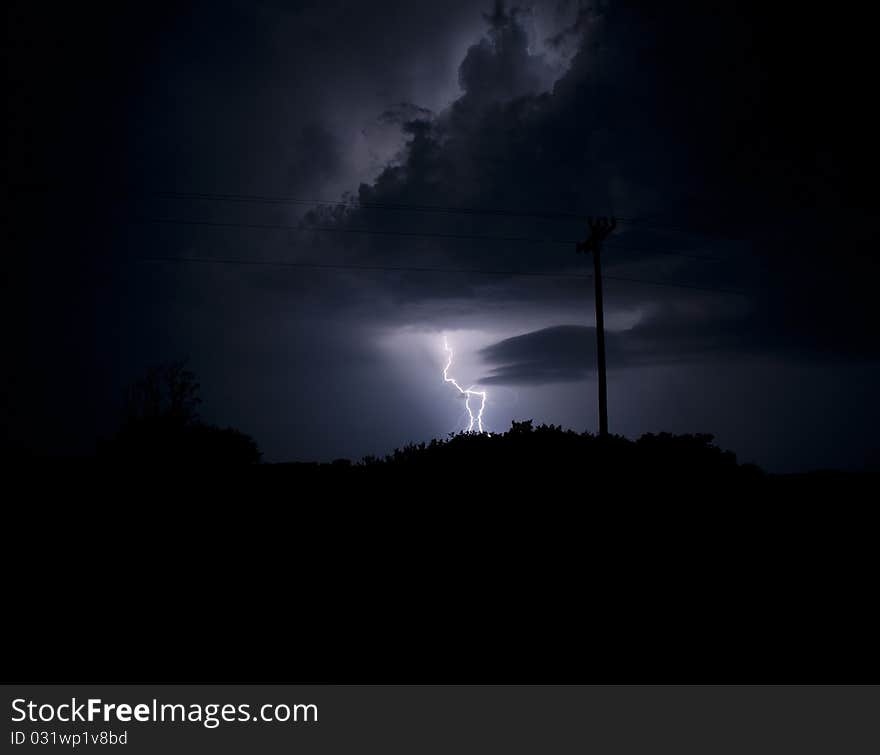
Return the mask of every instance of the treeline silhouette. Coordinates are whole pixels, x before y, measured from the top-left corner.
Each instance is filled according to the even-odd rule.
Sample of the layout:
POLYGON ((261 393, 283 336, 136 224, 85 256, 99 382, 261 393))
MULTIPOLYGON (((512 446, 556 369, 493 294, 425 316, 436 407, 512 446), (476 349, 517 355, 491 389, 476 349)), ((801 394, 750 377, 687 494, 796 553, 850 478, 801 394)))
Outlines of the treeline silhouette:
POLYGON ((648 433, 635 440, 615 435, 603 437, 586 432, 580 433, 554 425, 535 425, 532 420, 513 422, 508 432, 492 434, 464 432, 428 442, 408 444, 383 457, 368 456, 355 463, 343 458, 327 463, 294 463, 269 465, 277 470, 319 478, 392 480, 417 477, 436 481, 439 487, 448 486, 450 493, 462 494, 461 485, 469 481, 500 486, 569 483, 575 484, 610 483, 622 487, 633 484, 704 483, 760 483, 768 476, 754 464, 739 464, 735 454, 717 447, 712 434, 692 434, 648 433))
POLYGON ((646 433, 634 440, 618 435, 601 436, 528 420, 514 421, 506 432, 489 434, 463 432, 427 442, 408 444, 384 456, 368 456, 356 462, 341 458, 329 463, 300 462, 259 465, 279 484, 286 478, 312 484, 351 484, 356 491, 379 490, 459 503, 482 498, 487 502, 510 501, 527 497, 596 504, 608 509, 624 498, 653 505, 682 496, 707 502, 765 494, 793 498, 820 493, 834 496, 871 482, 871 473, 824 470, 793 474, 773 474, 752 463, 740 463, 735 453, 718 447, 713 434, 646 433))

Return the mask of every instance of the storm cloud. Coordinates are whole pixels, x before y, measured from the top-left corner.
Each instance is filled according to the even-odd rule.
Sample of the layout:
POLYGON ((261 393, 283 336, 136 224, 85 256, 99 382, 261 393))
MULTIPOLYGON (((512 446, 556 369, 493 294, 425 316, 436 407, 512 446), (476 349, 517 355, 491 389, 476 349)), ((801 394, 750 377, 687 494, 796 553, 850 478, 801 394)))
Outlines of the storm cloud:
MULTIPOLYGON (((768 331, 754 315, 736 316, 694 311, 682 311, 667 307, 645 315, 629 329, 606 331, 606 359, 608 369, 612 371, 677 364, 740 362, 769 357, 786 360, 789 364, 806 364, 838 358, 834 353, 819 354, 802 344, 768 331)), ((504 339, 481 349, 480 356, 493 368, 478 381, 484 385, 541 385, 595 378, 597 366, 595 326, 557 325, 504 339)))
MULTIPOLYGON (((624 2, 582 6, 566 35, 579 43, 564 73, 531 51, 520 13, 495 6, 486 36, 468 50, 459 71, 464 93, 447 108, 430 117, 422 114, 401 124, 407 141, 399 159, 355 195, 364 206, 412 204, 442 207, 496 207, 573 214, 571 220, 432 214, 406 219, 354 206, 334 221, 343 227, 382 232, 394 227, 425 233, 543 238, 548 243, 446 242, 441 239, 360 238, 347 243, 355 258, 407 265, 445 265, 532 271, 581 271, 584 266, 561 241, 580 239, 585 231, 577 215, 614 213, 626 219, 605 257, 609 276, 742 291, 763 327, 780 341, 790 338, 819 355, 831 352, 861 358, 872 349, 870 283, 877 264, 867 251, 876 240, 874 227, 859 210, 867 198, 854 195, 850 180, 865 171, 864 159, 850 155, 849 137, 866 133, 863 112, 856 122, 840 118, 854 105, 844 99, 851 85, 836 80, 832 99, 840 108, 814 107, 813 87, 830 84, 828 67, 804 51, 799 72, 791 71, 791 47, 775 48, 767 34, 787 23, 788 14, 760 13, 748 3, 708 8, 688 4, 660 11, 647 4, 624 2), (831 281, 823 272, 826 249, 834 246, 836 272, 831 281), (816 306, 819 297, 831 297, 833 306, 816 306)), ((390 283, 391 296, 402 300, 472 296, 478 312, 487 279, 413 275, 390 283)), ((664 291, 637 284, 616 283, 608 306, 652 305, 700 298, 684 289, 664 291)), ((583 294, 560 284, 556 298, 561 307, 583 294)), ((523 300, 523 286, 511 284, 510 299, 523 300)), ((504 286, 494 280, 491 297, 504 298, 504 286)), ((318 213, 306 220, 325 225, 328 218, 318 213)))

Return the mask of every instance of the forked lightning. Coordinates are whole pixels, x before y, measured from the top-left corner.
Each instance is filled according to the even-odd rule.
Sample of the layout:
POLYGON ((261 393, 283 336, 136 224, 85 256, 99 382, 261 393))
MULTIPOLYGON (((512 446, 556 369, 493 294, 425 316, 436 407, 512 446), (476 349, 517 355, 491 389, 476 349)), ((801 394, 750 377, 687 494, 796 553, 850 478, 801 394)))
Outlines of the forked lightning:
POLYGON ((449 377, 448 373, 453 361, 453 351, 448 343, 447 337, 444 334, 444 348, 448 355, 448 360, 443 372, 444 381, 453 385, 461 394, 465 396, 465 404, 470 420, 467 432, 473 432, 475 423, 477 424, 478 432, 483 433, 482 415, 485 407, 486 395, 486 391, 476 391, 471 388, 467 389, 463 389, 454 378, 449 377), (470 405, 471 396, 476 396, 480 398, 479 410, 475 415, 470 405))

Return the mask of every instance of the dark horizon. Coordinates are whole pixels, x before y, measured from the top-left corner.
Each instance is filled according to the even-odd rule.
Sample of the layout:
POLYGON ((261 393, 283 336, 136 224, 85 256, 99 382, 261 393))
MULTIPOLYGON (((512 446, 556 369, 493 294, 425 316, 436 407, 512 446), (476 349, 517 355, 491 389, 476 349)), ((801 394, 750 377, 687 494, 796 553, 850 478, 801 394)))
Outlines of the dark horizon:
POLYGON ((382 0, 369 2, 135 3, 112 9, 12 2, 7 9, 7 324, 10 358, 4 381, 5 448, 49 455, 87 455, 120 427, 125 389, 153 366, 186 358, 201 385, 205 421, 253 436, 267 461, 357 459, 467 429, 476 393, 485 393, 484 426, 499 433, 524 420, 594 433, 597 429, 595 324, 590 258, 575 251, 592 215, 620 220, 602 251, 610 433, 635 438, 647 433, 712 433, 721 447, 772 472, 877 469, 880 368, 874 289, 877 284, 877 116, 870 104, 874 67, 870 24, 841 8, 838 14, 755 3, 533 2, 528 7, 482 0, 427 4, 382 0), (455 354, 448 376, 444 336, 455 354))

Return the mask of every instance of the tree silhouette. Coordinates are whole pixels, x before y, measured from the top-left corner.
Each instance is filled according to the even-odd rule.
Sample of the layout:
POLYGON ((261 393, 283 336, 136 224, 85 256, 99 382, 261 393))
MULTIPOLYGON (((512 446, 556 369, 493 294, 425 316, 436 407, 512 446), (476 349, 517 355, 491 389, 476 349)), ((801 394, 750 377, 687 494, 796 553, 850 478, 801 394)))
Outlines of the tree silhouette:
POLYGON ((150 368, 144 376, 129 387, 125 397, 125 418, 122 426, 112 442, 104 448, 105 454, 122 463, 167 466, 225 466, 258 463, 261 454, 255 441, 249 436, 233 428, 222 428, 205 423, 199 417, 198 408, 201 403, 199 382, 183 360, 150 368))
POLYGON ((178 361, 150 368, 144 377, 130 386, 127 392, 125 404, 126 421, 131 422, 160 419, 184 425, 190 425, 199 422, 198 405, 202 402, 198 395, 200 387, 193 372, 187 368, 185 361, 178 361))

